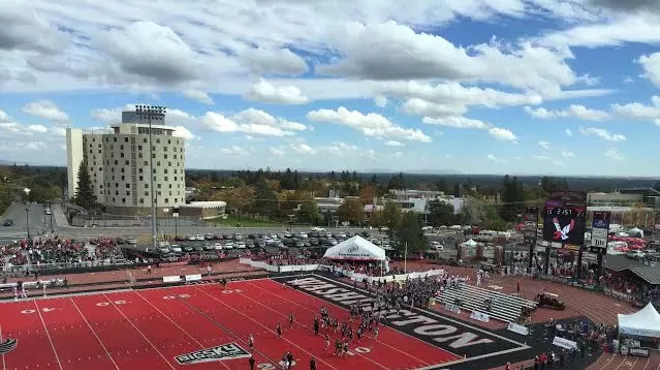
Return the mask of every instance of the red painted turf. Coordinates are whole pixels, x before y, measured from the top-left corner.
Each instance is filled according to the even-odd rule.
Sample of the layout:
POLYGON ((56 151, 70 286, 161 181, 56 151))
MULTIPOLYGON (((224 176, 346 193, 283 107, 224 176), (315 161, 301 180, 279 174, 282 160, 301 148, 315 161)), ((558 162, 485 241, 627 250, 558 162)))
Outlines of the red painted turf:
POLYGON ((333 355, 334 333, 329 353, 325 353, 323 336, 315 337, 312 328, 313 318, 322 306, 328 307, 332 315, 347 320, 349 314, 343 309, 271 280, 256 280, 230 283, 228 292, 222 292, 219 285, 211 284, 110 293, 0 304, 0 333, 3 339, 14 338, 19 340, 17 349, 3 356, 0 370, 52 369, 57 370, 93 370, 249 369, 247 358, 180 366, 175 360, 175 356, 227 343, 234 342, 247 349, 246 341, 251 333, 255 339, 255 358, 260 370, 273 369, 286 351, 291 351, 299 363, 294 368, 307 369, 310 357, 315 357, 319 369, 403 370, 423 368, 459 360, 459 356, 435 347, 387 327, 382 327, 377 341, 370 337, 363 337, 361 341, 350 345, 352 354, 343 359, 333 355), (279 322, 284 330, 283 338, 276 338, 275 327, 279 322), (296 322, 290 329, 287 317, 292 312, 296 322))

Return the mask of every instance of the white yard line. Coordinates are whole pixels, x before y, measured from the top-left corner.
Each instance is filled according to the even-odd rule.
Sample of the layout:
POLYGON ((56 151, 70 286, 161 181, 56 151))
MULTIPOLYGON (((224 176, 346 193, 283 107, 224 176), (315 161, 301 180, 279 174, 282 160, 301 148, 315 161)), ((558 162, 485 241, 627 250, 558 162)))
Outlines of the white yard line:
MULTIPOLYGON (((374 343, 377 344, 383 345, 406 356, 416 360, 420 362, 424 365, 430 365, 430 364, 395 347, 388 345, 388 344, 374 339, 374 343)), ((295 302, 278 295, 266 289, 250 283, 248 284, 266 292, 280 299, 282 299, 313 313, 316 314, 316 312, 306 307, 295 302)), ((320 301, 326 304, 326 301, 315 297, 311 296, 320 301)), ((345 312, 347 310, 341 307, 336 306, 345 312)), ((304 324, 306 328, 310 328, 304 324)))
POLYGON ((61 370, 63 370, 63 368, 51 337, 49 332, 42 315, 41 310, 38 305, 36 301, 32 302, 34 303, 36 310, 44 328, 46 334, 49 341, 54 354, 58 365, 60 369, 61 370))
POLYGON ((139 328, 119 309, 115 303, 104 294, 102 295, 124 318, 144 339, 159 355, 168 365, 172 370, 177 370, 170 362, 157 348, 139 328))
MULTIPOLYGON (((201 348, 199 349, 205 349, 205 346, 200 342, 193 336, 171 318, 163 312, 153 304, 146 298, 139 293, 140 292, 135 291, 135 293, 164 317, 168 320, 173 324, 193 341, 201 348)), ((225 363, 221 362, 221 363, 225 368, 230 369, 225 363)))
POLYGON ((108 350, 99 337, 88 321, 85 315, 84 315, 71 297, 69 297, 69 298, 76 309, 80 315, 87 325, 90 330, 93 334, 103 349, 106 354, 113 364, 116 369, 121 370, 111 355, 108 350))
MULTIPOLYGON (((262 327, 268 331, 275 334, 273 330, 260 323, 242 312, 226 304, 222 301, 209 294, 201 289, 197 288, 196 289, 209 297, 214 300, 233 311, 238 313, 244 317, 262 327)), ((316 357, 311 353, 292 342, 283 337, 280 339, 282 339, 301 350, 301 351, 306 353, 312 357, 316 357)), ((323 360, 319 358, 318 360, 323 363, 330 368, 335 370, 339 370, 323 360)))

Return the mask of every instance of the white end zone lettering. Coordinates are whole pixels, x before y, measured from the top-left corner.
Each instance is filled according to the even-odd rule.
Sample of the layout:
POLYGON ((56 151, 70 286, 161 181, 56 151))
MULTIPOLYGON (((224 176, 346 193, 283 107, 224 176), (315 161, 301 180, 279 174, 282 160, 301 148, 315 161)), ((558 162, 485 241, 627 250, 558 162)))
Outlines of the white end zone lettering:
MULTIPOLYGON (((383 310, 385 324, 408 335, 455 354, 468 360, 472 357, 483 358, 530 348, 527 345, 449 317, 444 316, 437 312, 415 308, 408 310, 383 310)), ((343 283, 316 275, 308 276, 302 277, 289 277, 278 279, 295 288, 320 298, 332 304, 347 308, 359 301, 365 311, 371 311, 371 303, 375 300, 370 294, 343 283)), ((352 351, 360 354, 363 347, 358 347, 352 351)))
POLYGON ((187 299, 191 297, 191 295, 187 294, 180 294, 178 295, 168 295, 163 297, 164 300, 185 299, 187 299))
POLYGON ((101 307, 106 307, 112 305, 114 302, 114 305, 124 305, 128 303, 127 301, 123 300, 119 300, 115 301, 108 301, 100 302, 96 303, 96 306, 101 307))
POLYGON ((278 368, 274 365, 269 363, 261 363, 257 365, 257 369, 264 370, 275 370, 278 368))
POLYGON ((227 289, 222 291, 222 294, 225 294, 240 293, 244 291, 237 289, 227 289))
MULTIPOLYGON (((33 314, 37 313, 37 310, 33 309, 26 309, 21 311, 22 314, 33 314)), ((43 307, 45 308, 40 308, 40 311, 44 313, 46 313, 51 312, 56 310, 55 308, 51 308, 43 307)))

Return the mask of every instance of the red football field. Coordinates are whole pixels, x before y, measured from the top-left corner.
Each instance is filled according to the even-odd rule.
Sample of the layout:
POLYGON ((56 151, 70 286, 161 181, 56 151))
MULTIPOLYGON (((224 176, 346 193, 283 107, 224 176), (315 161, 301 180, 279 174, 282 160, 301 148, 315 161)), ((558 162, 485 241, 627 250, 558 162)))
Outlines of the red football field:
MULTIPOLYGON (((326 353, 323 336, 315 337, 312 329, 313 319, 322 306, 327 307, 333 316, 348 321, 348 312, 316 298, 268 279, 230 283, 225 293, 218 284, 195 285, 33 300, 0 304, 0 337, 18 339, 17 349, 2 356, 2 370, 88 370, 249 369, 248 359, 243 351, 248 350, 247 339, 251 333, 255 339, 256 370, 275 369, 285 352, 290 351, 298 363, 293 369, 308 369, 310 357, 315 357, 319 369, 401 370, 423 369, 460 360, 458 356, 381 325, 378 341, 364 336, 360 342, 351 344, 349 357, 341 358, 332 354, 335 335, 331 335, 331 349, 326 353), (234 343, 238 347, 222 347, 237 349, 237 358, 180 365, 181 355, 234 343), (285 333, 278 339, 274 329, 279 322, 285 333), (288 316, 292 312, 295 318, 295 324, 289 329, 288 316)), ((198 360, 205 356, 199 353, 187 358, 198 360)))

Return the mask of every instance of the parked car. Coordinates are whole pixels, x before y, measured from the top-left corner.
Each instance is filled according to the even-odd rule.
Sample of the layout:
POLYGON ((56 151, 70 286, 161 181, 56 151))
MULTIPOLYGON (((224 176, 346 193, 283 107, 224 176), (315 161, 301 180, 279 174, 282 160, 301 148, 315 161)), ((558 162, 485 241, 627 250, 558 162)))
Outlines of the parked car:
POLYGON ((5 219, 3 223, 4 226, 13 226, 14 222, 12 219, 5 219))

